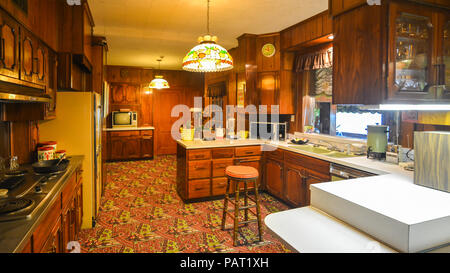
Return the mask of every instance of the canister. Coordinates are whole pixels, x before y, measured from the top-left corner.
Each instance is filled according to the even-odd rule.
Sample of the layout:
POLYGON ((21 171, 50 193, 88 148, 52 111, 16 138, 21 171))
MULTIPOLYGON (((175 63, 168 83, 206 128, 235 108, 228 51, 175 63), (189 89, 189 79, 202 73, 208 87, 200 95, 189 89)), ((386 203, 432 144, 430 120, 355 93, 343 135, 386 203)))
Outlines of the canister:
POLYGON ((387 149, 388 139, 388 126, 382 125, 368 125, 367 131, 368 129, 367 147, 369 148, 372 153, 386 153, 387 149))
POLYGON ((54 158, 55 151, 54 150, 52 147, 41 147, 39 148, 38 149, 38 161, 42 161, 53 160, 54 158))

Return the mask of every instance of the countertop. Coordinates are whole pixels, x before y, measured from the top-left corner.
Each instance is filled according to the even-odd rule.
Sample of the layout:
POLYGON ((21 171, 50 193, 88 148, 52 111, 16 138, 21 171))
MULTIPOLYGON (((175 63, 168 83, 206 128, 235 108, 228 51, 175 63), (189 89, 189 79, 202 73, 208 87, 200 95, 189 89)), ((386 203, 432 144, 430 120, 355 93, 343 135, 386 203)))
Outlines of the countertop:
POLYGON ((9 253, 20 252, 31 237, 33 232, 38 226, 54 203, 57 197, 76 170, 82 163, 84 156, 70 156, 70 163, 65 174, 57 181, 49 192, 46 198, 34 216, 28 220, 22 220, 7 222, 0 222, 0 253, 9 253))
POLYGON ((373 238, 345 223, 319 210, 312 207, 304 207, 302 208, 294 209, 268 215, 264 221, 269 230, 275 230, 274 235, 286 243, 292 251, 303 253, 366 253, 370 252, 385 253, 395 253, 396 251, 388 246, 377 242, 373 238))
POLYGON ((244 146, 263 145, 263 150, 268 151, 276 149, 280 149, 309 156, 329 162, 339 164, 378 175, 395 173, 407 178, 413 183, 414 172, 405 170, 397 165, 388 163, 373 159, 369 159, 365 156, 352 157, 348 158, 337 158, 305 151, 294 148, 297 145, 284 142, 278 142, 259 140, 245 139, 247 140, 224 140, 206 141, 200 140, 188 141, 178 140, 177 142, 186 149, 205 149, 212 148, 235 147, 244 146))
POLYGON ((231 140, 225 139, 223 140, 215 140, 211 141, 197 140, 189 141, 177 140, 178 143, 182 146, 187 149, 203 149, 214 148, 235 147, 243 146, 262 145, 264 144, 268 141, 258 140, 253 140, 249 139, 243 140, 231 140))
POLYGON ((118 131, 142 131, 155 130, 155 127, 149 126, 145 127, 127 127, 109 128, 103 129, 103 131, 111 132, 118 131))

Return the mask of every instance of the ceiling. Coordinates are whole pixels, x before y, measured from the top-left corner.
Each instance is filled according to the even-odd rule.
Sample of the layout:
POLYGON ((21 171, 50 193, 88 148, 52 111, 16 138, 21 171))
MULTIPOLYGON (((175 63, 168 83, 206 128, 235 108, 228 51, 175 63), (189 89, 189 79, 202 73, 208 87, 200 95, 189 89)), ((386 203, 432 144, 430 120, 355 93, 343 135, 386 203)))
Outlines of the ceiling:
MULTIPOLYGON (((206 34, 206 0, 88 0, 95 22, 94 35, 106 36, 109 46, 108 65, 138 66, 158 68, 157 59, 161 56, 165 56, 161 64, 161 69, 180 70, 182 59, 189 50, 196 45, 198 37, 206 34)), ((328 8, 328 0, 211 0, 210 7, 210 26, 211 34, 218 36, 220 45, 228 49, 238 46, 236 38, 245 33, 262 34, 280 31, 323 11, 328 8)))

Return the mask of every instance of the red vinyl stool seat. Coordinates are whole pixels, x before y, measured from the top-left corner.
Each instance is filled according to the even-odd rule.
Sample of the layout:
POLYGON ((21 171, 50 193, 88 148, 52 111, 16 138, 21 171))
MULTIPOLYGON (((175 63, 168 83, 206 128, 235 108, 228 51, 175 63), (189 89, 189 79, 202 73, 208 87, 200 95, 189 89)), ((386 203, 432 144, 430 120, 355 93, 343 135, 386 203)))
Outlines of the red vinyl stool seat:
POLYGON ((263 241, 263 235, 261 218, 259 202, 258 183, 259 174, 258 170, 252 167, 244 166, 228 166, 225 172, 228 178, 223 209, 222 226, 222 230, 225 230, 226 218, 229 215, 234 218, 233 241, 233 245, 237 247, 237 236, 240 223, 247 225, 255 222, 258 224, 259 242, 263 241), (235 198, 233 203, 231 200, 229 195, 232 180, 233 182, 235 198), (249 196, 249 183, 253 183, 253 188, 255 196, 255 200, 249 196), (241 191, 243 191, 244 199, 244 206, 240 206, 240 197, 241 191), (239 220, 240 212, 244 210, 245 221, 239 220), (249 220, 248 214, 249 212, 255 215, 257 219, 249 220), (234 204, 234 210, 228 210, 228 203, 234 204), (253 201, 254 205, 249 205, 249 200, 253 201), (256 213, 251 210, 252 208, 256 208, 256 213), (244 184, 244 188, 242 189, 240 184, 244 184), (234 215, 230 213, 234 211, 234 215))
POLYGON ((231 166, 227 167, 225 172, 227 176, 231 178, 244 179, 254 179, 258 178, 259 174, 258 170, 252 167, 244 166, 231 166))

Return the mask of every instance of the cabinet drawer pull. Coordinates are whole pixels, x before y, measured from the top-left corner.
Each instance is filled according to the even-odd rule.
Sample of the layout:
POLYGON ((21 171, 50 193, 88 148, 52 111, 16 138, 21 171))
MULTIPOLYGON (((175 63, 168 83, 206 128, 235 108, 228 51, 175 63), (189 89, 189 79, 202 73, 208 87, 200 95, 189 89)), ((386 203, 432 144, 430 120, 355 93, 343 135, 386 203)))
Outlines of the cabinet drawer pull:
POLYGON ((1 43, 1 47, 0 51, 1 49, 0 56, 1 56, 0 58, 3 62, 5 59, 5 40, 2 38, 0 38, 1 43))
POLYGON ((207 188, 199 187, 194 187, 194 190, 197 191, 203 190, 207 188))
POLYGON ((196 167, 193 169, 198 170, 205 170, 208 168, 202 167, 196 167))

